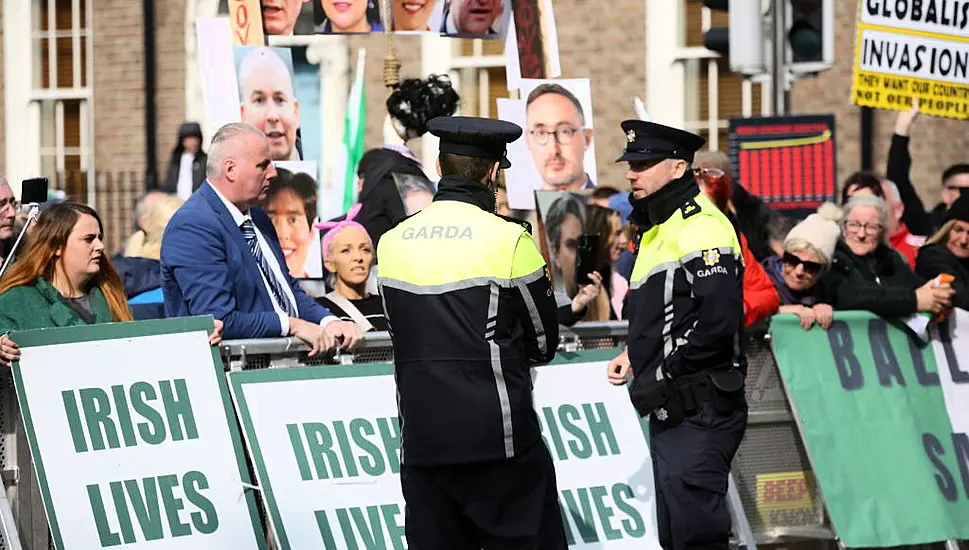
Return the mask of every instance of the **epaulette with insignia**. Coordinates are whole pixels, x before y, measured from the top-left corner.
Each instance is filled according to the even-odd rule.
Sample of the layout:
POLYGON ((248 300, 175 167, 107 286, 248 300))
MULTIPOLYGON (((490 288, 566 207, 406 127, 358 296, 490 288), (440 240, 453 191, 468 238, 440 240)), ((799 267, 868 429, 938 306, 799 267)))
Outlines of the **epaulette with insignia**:
POLYGON ((680 208, 683 219, 686 219, 696 214, 700 213, 701 209, 695 200, 691 198, 683 204, 680 208))
POLYGON ((527 221, 514 218, 508 216, 504 216, 496 214, 496 216, 504 220, 522 226, 530 235, 532 232, 532 227, 531 223, 527 221))

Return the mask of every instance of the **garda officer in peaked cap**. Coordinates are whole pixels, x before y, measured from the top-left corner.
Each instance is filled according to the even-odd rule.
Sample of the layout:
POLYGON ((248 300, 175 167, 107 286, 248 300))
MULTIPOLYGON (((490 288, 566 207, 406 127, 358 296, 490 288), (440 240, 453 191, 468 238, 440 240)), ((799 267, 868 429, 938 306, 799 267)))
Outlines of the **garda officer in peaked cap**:
POLYGON ((633 213, 630 217, 643 231, 633 272, 628 307, 629 330, 626 350, 608 365, 608 377, 615 385, 627 384, 627 374, 632 371, 630 397, 640 416, 650 415, 650 443, 657 496, 658 533, 663 549, 728 548, 731 523, 726 501, 730 464, 746 430, 747 408, 744 393, 746 365, 740 341, 743 322, 742 283, 743 273, 742 254, 736 231, 722 212, 700 192, 691 165, 695 153, 706 140, 692 133, 650 122, 630 120, 621 123, 628 145, 617 162, 628 162, 633 213))
POLYGON ((556 305, 544 262, 526 225, 496 216, 496 186, 498 170, 509 167, 505 147, 523 134, 520 126, 497 120, 461 117, 431 119, 428 131, 440 138, 439 172, 442 176, 433 203, 386 233, 378 244, 379 285, 393 342, 401 437, 401 485, 406 504, 406 536, 410 550, 465 549, 537 549, 560 550, 567 548, 558 502, 556 479, 551 456, 543 441, 532 400, 530 367, 552 360, 558 340, 556 305))

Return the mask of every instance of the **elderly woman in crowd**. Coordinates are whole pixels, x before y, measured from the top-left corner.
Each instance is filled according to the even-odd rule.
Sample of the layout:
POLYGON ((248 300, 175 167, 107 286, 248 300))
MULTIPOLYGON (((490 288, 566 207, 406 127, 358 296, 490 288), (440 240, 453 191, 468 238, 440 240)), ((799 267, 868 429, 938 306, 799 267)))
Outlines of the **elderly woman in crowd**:
POLYGON ((328 222, 316 224, 317 228, 327 231, 323 237, 322 244, 324 266, 331 274, 331 286, 335 290, 316 300, 343 321, 356 323, 362 331, 387 331, 388 327, 380 295, 367 292, 367 284, 375 260, 375 248, 373 242, 365 228, 354 220, 361 208, 358 203, 348 211, 346 220, 339 222, 328 222))
POLYGON ((916 264, 916 273, 927 280, 933 280, 942 274, 953 276, 951 284, 954 291, 952 302, 954 306, 969 311, 969 192, 962 195, 950 206, 945 215, 945 221, 940 229, 919 251, 916 264))
POLYGON ((864 310, 886 317, 906 317, 919 312, 938 313, 950 306, 952 287, 937 287, 930 282, 924 284, 901 255, 888 245, 886 233, 888 212, 884 201, 877 196, 851 196, 844 206, 844 218, 842 222, 842 238, 837 244, 831 268, 819 281, 819 300, 830 304, 836 310, 864 310))
POLYGON ((695 170, 697 181, 702 193, 722 211, 731 222, 737 232, 741 245, 745 268, 743 283, 743 299, 746 327, 765 319, 777 312, 780 302, 777 290, 751 251, 746 235, 739 229, 737 216, 730 207, 733 183, 731 175, 718 168, 706 168, 700 167, 695 170))
POLYGON ((840 229, 838 223, 843 213, 835 204, 827 203, 790 230, 784 241, 782 255, 765 259, 764 266, 767 274, 774 283, 780 298, 779 313, 797 314, 804 329, 809 329, 816 323, 824 329, 828 328, 833 319, 833 307, 818 300, 817 285, 819 278, 830 268, 836 245, 840 236, 840 229))

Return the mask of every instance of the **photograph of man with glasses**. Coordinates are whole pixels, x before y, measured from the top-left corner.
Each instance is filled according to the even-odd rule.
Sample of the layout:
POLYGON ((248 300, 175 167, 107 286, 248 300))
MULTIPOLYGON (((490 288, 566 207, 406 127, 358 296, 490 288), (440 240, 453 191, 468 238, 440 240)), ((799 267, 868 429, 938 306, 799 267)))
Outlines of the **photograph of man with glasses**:
MULTIPOLYGON (((595 188, 595 184, 589 172, 594 173, 593 131, 591 122, 586 119, 586 110, 577 96, 591 97, 588 80, 571 80, 538 84, 528 95, 526 102, 526 143, 541 181, 541 190, 552 191, 578 191, 595 188), (587 172, 587 163, 591 164, 587 172)), ((523 94, 525 85, 527 81, 523 81, 523 94)))

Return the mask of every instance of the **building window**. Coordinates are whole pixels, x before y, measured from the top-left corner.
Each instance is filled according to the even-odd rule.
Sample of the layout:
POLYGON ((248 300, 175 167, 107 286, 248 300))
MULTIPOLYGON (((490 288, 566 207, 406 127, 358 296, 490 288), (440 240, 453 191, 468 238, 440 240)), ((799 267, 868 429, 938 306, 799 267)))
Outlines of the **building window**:
POLYGON ((477 116, 498 119, 497 98, 510 98, 507 86, 505 63, 503 52, 504 44, 503 40, 462 39, 451 39, 453 51, 451 77, 462 98, 460 109, 462 115, 469 116, 477 116))
POLYGON ((709 150, 725 150, 727 146, 727 131, 730 118, 769 115, 770 105, 764 100, 769 98, 769 83, 758 82, 730 72, 729 61, 703 46, 703 35, 711 27, 727 27, 729 17, 727 13, 711 10, 705 7, 702 0, 684 0, 682 43, 675 56, 676 61, 684 65, 685 87, 685 99, 684 128, 705 136, 709 150))
POLYGON ((33 0, 31 34, 33 65, 31 100, 40 106, 40 165, 44 174, 56 174, 50 187, 64 191, 72 199, 94 204, 94 191, 91 75, 93 71, 91 27, 93 18, 92 0, 33 0))

